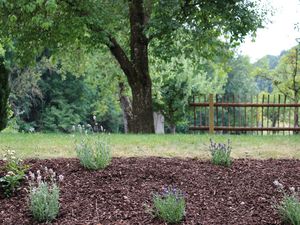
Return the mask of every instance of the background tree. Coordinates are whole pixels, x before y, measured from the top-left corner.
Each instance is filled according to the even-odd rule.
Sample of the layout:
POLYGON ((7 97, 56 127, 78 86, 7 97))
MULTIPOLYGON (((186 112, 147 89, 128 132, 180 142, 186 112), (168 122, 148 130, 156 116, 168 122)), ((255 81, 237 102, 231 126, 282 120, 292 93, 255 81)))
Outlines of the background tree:
POLYGON ((132 94, 132 113, 128 125, 129 131, 137 133, 154 133, 152 102, 152 84, 149 72, 148 50, 153 48, 153 53, 167 58, 171 55, 177 55, 183 51, 188 54, 191 50, 196 49, 205 57, 209 57, 220 50, 217 46, 224 46, 224 42, 218 37, 226 38, 227 44, 234 45, 243 39, 245 35, 255 32, 257 28, 261 27, 265 12, 264 10, 259 10, 255 2, 246 0, 232 1, 216 0, 218 1, 178 0, 163 1, 159 0, 135 0, 121 1, 91 0, 81 1, 57 0, 44 0, 18 1, 9 0, 0 2, 1 29, 7 32, 1 36, 8 36, 16 42, 19 58, 33 58, 37 55, 46 47, 58 51, 66 51, 70 45, 78 44, 83 45, 88 49, 101 48, 104 44, 116 59, 127 78, 132 94), (179 40, 187 47, 179 50, 174 43, 179 40))
MULTIPOLYGON (((282 51, 279 56, 266 56, 261 59, 255 64, 255 69, 254 73, 259 79, 264 80, 264 83, 268 83, 269 88, 264 90, 270 93, 277 94, 282 94, 287 96, 287 101, 298 103, 299 101, 300 88, 299 67, 299 60, 297 46, 287 51, 282 51)), ((279 119, 280 115, 281 114, 275 113, 269 118, 272 122, 272 126, 274 126, 279 119)), ((299 126, 298 121, 298 109, 295 109, 294 114, 294 126, 297 127, 299 126)))
MULTIPOLYGON (((271 78, 273 80, 273 84, 275 85, 279 92, 285 95, 295 103, 299 103, 300 85, 300 62, 298 54, 299 54, 297 46, 289 51, 288 51, 286 55, 283 56, 280 60, 278 65, 274 71, 271 78)), ((299 127, 299 114, 298 109, 296 106, 294 113, 294 125, 295 127, 299 127)))
POLYGON ((14 115, 15 119, 19 120, 21 117, 25 119, 29 116, 29 111, 30 113, 31 108, 37 105, 42 101, 43 95, 39 86, 38 85, 38 81, 40 80, 41 72, 38 67, 26 68, 20 69, 14 64, 11 69, 10 76, 10 82, 11 92, 9 98, 9 102, 14 115))
POLYGON ((55 131, 70 132, 73 124, 77 127, 78 124, 84 125, 97 123, 110 132, 118 132, 123 129, 120 120, 120 109, 118 99, 118 82, 114 80, 118 70, 116 70, 114 64, 111 64, 106 55, 85 55, 84 64, 72 63, 65 58, 61 58, 59 65, 51 62, 50 52, 47 49, 40 58, 39 56, 35 65, 21 69, 16 65, 12 66, 10 76, 11 92, 9 98, 10 105, 13 111, 13 118, 10 123, 11 127, 21 131, 29 132, 34 130, 39 131, 55 131), (69 69, 76 72, 75 74, 68 72, 69 69), (97 121, 92 120, 95 114, 97 121))
POLYGON ((176 126, 182 124, 187 130, 189 121, 189 103, 191 100, 193 95, 197 95, 207 93, 221 93, 226 80, 226 73, 221 68, 222 66, 215 63, 209 62, 200 58, 196 60, 187 59, 183 57, 173 57, 168 63, 158 60, 152 64, 151 70, 153 70, 152 74, 154 94, 154 106, 155 110, 160 112, 163 114, 169 128, 170 132, 174 134, 176 131, 176 126))
POLYGON ((7 68, 5 67, 4 62, 4 58, 2 57, 0 57, 0 131, 4 129, 6 127, 8 119, 8 100, 10 91, 9 84, 9 72, 7 68))
POLYGON ((227 82, 225 88, 225 94, 229 95, 242 96, 249 96, 254 95, 258 93, 258 88, 255 80, 253 76, 252 77, 253 66, 250 62, 250 61, 249 57, 243 56, 237 56, 239 57, 234 57, 229 61, 228 65, 230 68, 228 73, 228 77, 227 82))
POLYGON ((277 66, 281 57, 285 54, 286 54, 286 51, 282 51, 279 56, 267 55, 263 57, 253 64, 254 69, 253 74, 255 78, 259 91, 263 91, 265 92, 272 93, 273 91, 273 84, 271 78, 270 80, 270 75, 272 72, 277 66))

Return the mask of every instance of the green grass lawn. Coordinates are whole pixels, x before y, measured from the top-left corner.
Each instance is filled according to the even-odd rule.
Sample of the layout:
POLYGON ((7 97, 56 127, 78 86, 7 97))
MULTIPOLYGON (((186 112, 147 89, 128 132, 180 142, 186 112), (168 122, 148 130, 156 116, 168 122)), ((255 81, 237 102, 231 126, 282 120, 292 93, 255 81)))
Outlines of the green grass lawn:
MULTIPOLYGON (((203 159, 207 159, 209 155, 208 147, 210 138, 218 142, 227 142, 227 139, 230 138, 233 146, 232 155, 235 158, 257 158, 261 159, 272 158, 296 158, 300 159, 300 135, 283 136, 275 135, 271 136, 249 135, 217 135, 213 136, 205 135, 182 134, 172 135, 135 135, 114 134, 107 136, 112 146, 113 156, 129 157, 136 156, 186 157, 195 157, 203 159)), ((0 153, 8 149, 15 150, 17 154, 24 158, 32 158, 75 157, 75 143, 79 141, 82 135, 60 134, 47 134, 37 133, 33 134, 11 133, 0 133, 0 153)), ((95 138, 100 135, 91 135, 95 138)))

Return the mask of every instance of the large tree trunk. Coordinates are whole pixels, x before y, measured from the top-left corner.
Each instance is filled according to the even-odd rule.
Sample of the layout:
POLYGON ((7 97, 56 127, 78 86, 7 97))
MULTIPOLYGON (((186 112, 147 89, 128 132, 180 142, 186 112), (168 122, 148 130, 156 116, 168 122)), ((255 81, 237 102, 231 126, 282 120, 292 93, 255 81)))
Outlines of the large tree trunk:
POLYGON ((152 85, 149 73, 148 56, 148 40, 144 33, 145 24, 148 19, 145 14, 143 6, 143 0, 129 0, 130 28, 131 28, 130 37, 130 60, 127 56, 125 52, 114 38, 110 36, 108 47, 119 63, 121 68, 126 76, 132 92, 132 116, 128 122, 128 131, 134 133, 154 133, 153 109, 152 106, 152 85))
POLYGON ((128 124, 129 126, 130 132, 137 133, 154 133, 154 122, 153 117, 152 100, 151 81, 149 80, 150 83, 147 85, 136 83, 135 85, 131 86, 132 92, 132 113, 133 111, 132 117, 128 124))
POLYGON ((145 13, 143 5, 143 0, 129 0, 130 24, 131 31, 130 40, 130 45, 131 61, 133 62, 133 66, 136 72, 136 76, 134 80, 128 82, 132 91, 132 101, 133 117, 129 126, 131 131, 135 133, 154 133, 154 122, 153 118, 152 97, 152 84, 149 72, 148 47, 148 40, 144 33, 145 24, 147 19, 145 13))

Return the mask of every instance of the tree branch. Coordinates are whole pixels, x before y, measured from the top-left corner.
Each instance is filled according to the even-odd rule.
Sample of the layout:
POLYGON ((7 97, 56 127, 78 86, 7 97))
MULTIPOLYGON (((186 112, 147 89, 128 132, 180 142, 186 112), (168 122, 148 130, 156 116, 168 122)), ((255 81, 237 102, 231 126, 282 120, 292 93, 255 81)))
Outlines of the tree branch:
MULTIPOLYGON (((93 32, 97 34, 103 34, 106 38, 107 42, 106 40, 104 43, 109 49, 112 54, 118 62, 121 68, 125 74, 128 80, 129 84, 130 84, 134 83, 135 79, 134 80, 135 75, 137 72, 132 62, 129 58, 124 50, 115 38, 109 33, 101 27, 98 26, 98 27, 91 23, 87 22, 87 25, 89 29, 93 32)), ((89 14, 87 11, 83 10, 77 8, 76 1, 75 2, 71 0, 61 0, 63 1, 69 5, 72 9, 74 11, 80 16, 83 17, 89 16, 89 14)))
POLYGON ((137 73, 136 72, 132 63, 127 56, 125 52, 116 40, 115 38, 109 35, 108 37, 110 42, 106 44, 110 51, 114 56, 118 62, 121 68, 127 77, 128 81, 128 82, 132 84, 134 82, 134 78, 133 74, 137 73))
POLYGON ((280 92, 284 95, 288 96, 288 97, 294 101, 295 101, 295 98, 294 98, 288 94, 286 94, 288 93, 284 91, 279 87, 279 83, 274 83, 274 84, 279 91, 280 92))

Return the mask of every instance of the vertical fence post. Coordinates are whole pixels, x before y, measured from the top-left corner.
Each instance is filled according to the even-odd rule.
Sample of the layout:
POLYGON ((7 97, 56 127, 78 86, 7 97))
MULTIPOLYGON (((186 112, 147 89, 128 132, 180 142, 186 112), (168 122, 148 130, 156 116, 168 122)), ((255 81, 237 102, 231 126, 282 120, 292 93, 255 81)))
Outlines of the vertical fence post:
POLYGON ((213 94, 209 94, 209 134, 214 134, 214 96, 213 94))
MULTIPOLYGON (((194 127, 196 127, 196 118, 197 120, 196 115, 196 107, 194 104, 194 127)), ((193 96, 193 102, 195 105, 195 96, 193 96)))

